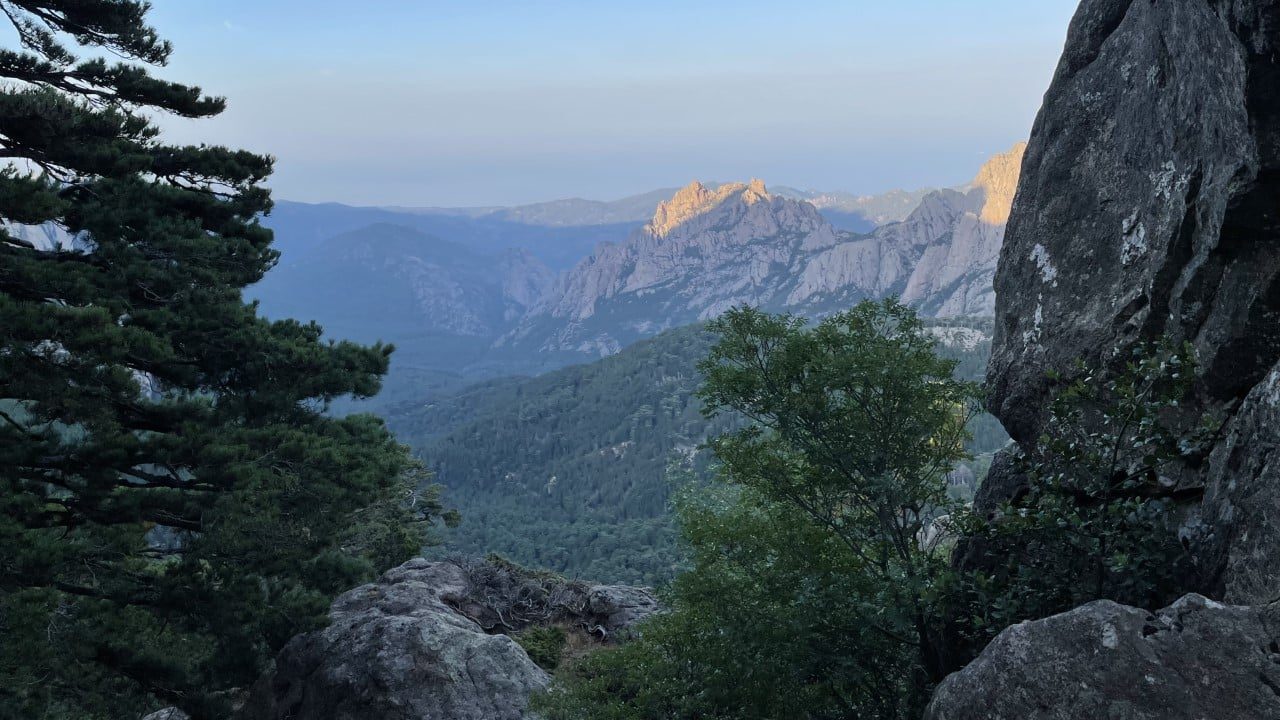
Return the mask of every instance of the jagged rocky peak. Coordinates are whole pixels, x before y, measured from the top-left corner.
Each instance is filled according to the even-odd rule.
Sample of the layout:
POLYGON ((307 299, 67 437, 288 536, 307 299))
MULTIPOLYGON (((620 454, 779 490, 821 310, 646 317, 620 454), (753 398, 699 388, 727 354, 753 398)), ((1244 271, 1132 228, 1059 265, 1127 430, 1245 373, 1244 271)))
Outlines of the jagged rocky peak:
POLYGON ((658 204, 653 217, 645 228, 654 236, 665 237, 677 228, 695 218, 708 214, 731 199, 743 205, 749 205, 772 199, 761 179, 753 179, 748 183, 729 183, 712 190, 696 180, 679 190, 673 197, 658 204))
POLYGON ((886 224, 865 235, 837 230, 812 204, 781 191, 771 194, 761 179, 710 188, 695 181, 658 205, 652 220, 622 244, 600 245, 595 253, 566 274, 498 345, 531 344, 544 351, 606 354, 670 327, 717 316, 735 305, 748 305, 818 317, 864 299, 898 295, 930 316, 990 316, 993 303, 991 283, 1005 228, 1000 219, 1008 215, 1025 145, 1019 145, 989 162, 968 187, 930 192, 905 221, 886 224))
POLYGON ((713 317, 734 306, 745 304, 779 306, 800 271, 796 263, 811 252, 836 245, 841 236, 810 203, 769 193, 762 180, 730 184, 711 189, 695 181, 658 205, 651 223, 636 230, 624 244, 601 244, 593 255, 559 278, 554 288, 500 344, 533 343, 539 350, 607 353, 671 327, 713 317))
POLYGON ((993 156, 981 169, 968 187, 983 190, 984 204, 980 212, 980 217, 984 222, 994 225, 1004 225, 1009 219, 1020 176, 1021 168, 1027 146, 1027 142, 1019 142, 1010 151, 993 156))

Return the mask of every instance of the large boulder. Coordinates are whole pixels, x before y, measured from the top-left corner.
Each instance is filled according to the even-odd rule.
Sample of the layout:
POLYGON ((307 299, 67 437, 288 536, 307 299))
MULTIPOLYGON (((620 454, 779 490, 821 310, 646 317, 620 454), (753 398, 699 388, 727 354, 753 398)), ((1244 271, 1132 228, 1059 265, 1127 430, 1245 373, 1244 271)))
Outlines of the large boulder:
MULTIPOLYGON (((1166 337, 1193 345, 1199 364, 1198 382, 1185 408, 1188 424, 1211 412, 1226 419, 1222 441, 1202 457, 1191 458, 1175 477, 1180 488, 1203 489, 1204 501, 1188 508, 1183 534, 1201 569, 1195 585, 1208 594, 1244 603, 1280 597, 1279 481, 1275 459, 1280 341, 1280 3, 1275 0, 1083 0, 1071 27, 1066 49, 1032 134, 995 281, 997 323, 989 375, 989 408, 1024 447, 1033 445, 1043 427, 1052 390, 1049 369, 1068 375, 1077 358, 1104 370, 1136 344, 1166 337)), ((1005 472, 978 493, 978 508, 989 509, 1020 491, 1016 473, 1005 472)))
POLYGON ((941 683, 926 713, 926 720, 1075 720, 1086 718, 1125 720, 1273 720, 1280 717, 1280 608, 1227 606, 1190 594, 1157 614, 1107 601, 1094 602, 1061 615, 1011 626, 999 635, 976 660, 941 683))
POLYGON ((504 630, 516 630, 541 622, 576 624, 588 631, 598 626, 617 632, 644 616, 644 612, 625 613, 653 596, 647 590, 588 586, 500 563, 432 561, 416 559, 390 571, 374 583, 346 592, 333 603, 329 627, 294 638, 278 655, 274 669, 258 680, 239 716, 240 720, 365 720, 371 718, 395 718, 399 720, 523 720, 530 695, 546 686, 550 678, 504 630))
POLYGON ((658 601, 651 591, 633 586, 609 585, 592 587, 589 593, 587 608, 594 629, 608 637, 625 632, 634 625, 659 610, 658 601))
POLYGON ((334 602, 328 628, 295 638, 279 653, 274 671, 260 679, 241 713, 244 720, 364 720, 368 718, 455 718, 459 720, 522 720, 529 695, 545 686, 550 679, 509 636, 487 634, 478 624, 451 607, 446 598, 466 595, 467 578, 456 565, 418 560, 392 570, 375 583, 346 592, 334 602))

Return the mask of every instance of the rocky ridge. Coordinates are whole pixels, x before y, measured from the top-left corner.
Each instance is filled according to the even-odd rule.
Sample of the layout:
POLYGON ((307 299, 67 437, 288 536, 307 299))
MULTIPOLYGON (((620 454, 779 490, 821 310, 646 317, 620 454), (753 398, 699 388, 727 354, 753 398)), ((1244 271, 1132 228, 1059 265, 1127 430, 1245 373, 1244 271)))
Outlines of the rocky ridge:
POLYGON ((606 244, 558 280, 546 295, 498 345, 502 347, 529 347, 541 351, 608 355, 635 340, 675 326, 708 319, 736 305, 751 304, 771 310, 819 316, 862 299, 899 295, 932 316, 991 315, 994 300, 990 285, 1003 237, 1004 225, 989 221, 1007 216, 1023 150, 1021 146, 992 160, 966 189, 930 192, 904 221, 882 226, 866 236, 836 230, 811 203, 770 193, 761 180, 723 185, 713 190, 695 181, 658 206, 650 222, 621 244, 606 244))
POLYGON ((1026 144, 1021 144, 989 161, 965 190, 941 190, 927 195, 905 221, 881 227, 868 236, 845 241, 808 259, 786 304, 790 308, 822 307, 838 300, 851 301, 850 288, 869 298, 897 294, 904 302, 918 306, 926 314, 940 317, 992 315, 994 306, 993 278, 1005 231, 1003 221, 991 222, 1008 216, 1026 144))
POLYGON ((875 227, 894 222, 901 222, 917 207, 924 197, 936 191, 935 187, 913 190, 894 190, 875 195, 859 195, 851 193, 803 190, 787 187, 779 187, 774 190, 775 194, 808 202, 820 210, 833 224, 842 229, 869 231, 875 227))

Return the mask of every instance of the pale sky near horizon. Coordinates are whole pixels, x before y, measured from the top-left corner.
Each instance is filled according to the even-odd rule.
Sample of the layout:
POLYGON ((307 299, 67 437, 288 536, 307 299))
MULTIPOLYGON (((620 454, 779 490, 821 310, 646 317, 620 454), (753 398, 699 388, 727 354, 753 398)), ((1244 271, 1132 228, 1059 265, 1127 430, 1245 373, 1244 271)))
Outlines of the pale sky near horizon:
POLYGON ((176 45, 173 60, 159 75, 195 84, 229 99, 228 113, 207 122, 167 121, 172 141, 227 143, 278 157, 271 184, 278 199, 411 206, 506 205, 568 197, 611 199, 698 179, 724 181, 761 177, 769 184, 869 193, 895 188, 952 185, 968 180, 986 157, 1026 137, 1059 56, 1076 0, 810 0, 804 3, 695 0, 430 0, 153 0, 152 24, 176 45))

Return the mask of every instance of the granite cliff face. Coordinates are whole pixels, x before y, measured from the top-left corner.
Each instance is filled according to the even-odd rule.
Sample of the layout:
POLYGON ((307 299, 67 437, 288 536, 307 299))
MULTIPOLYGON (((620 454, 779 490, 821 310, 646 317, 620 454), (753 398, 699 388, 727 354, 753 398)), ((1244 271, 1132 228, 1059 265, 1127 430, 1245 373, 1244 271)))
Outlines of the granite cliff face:
POLYGON ((651 221, 623 244, 600 246, 594 255, 560 278, 546 298, 532 310, 510 338, 514 342, 532 342, 539 351, 573 350, 607 355, 638 339, 675 326, 710 318, 739 303, 768 304, 783 293, 788 278, 778 270, 790 267, 798 254, 838 243, 837 233, 809 204, 769 195, 760 181, 725 185, 714 191, 695 181, 658 206, 651 221))
POLYGON ((1016 186, 1025 145, 1020 143, 1007 153, 996 156, 984 166, 972 183, 958 190, 940 190, 927 195, 905 221, 884 226, 866 237, 849 239, 806 259, 799 281, 787 300, 787 308, 816 309, 864 298, 898 294, 904 302, 918 306, 925 314, 942 317, 992 315, 994 304, 992 281, 1004 236, 1004 226, 1012 201, 1012 188, 1016 186))
POLYGON ((899 295, 931 316, 991 315, 993 304, 991 282, 1023 150, 1022 146, 996 158, 965 189, 933 191, 901 222, 887 224, 866 235, 837 231, 811 203, 770 193, 761 180, 723 185, 713 190, 695 181, 658 206, 651 220, 624 244, 608 244, 558 279, 550 291, 499 344, 548 351, 608 355, 635 340, 678 325, 709 319, 736 305, 751 304, 773 310, 820 316, 862 299, 899 295))
MULTIPOLYGON (((1195 387, 1169 422, 1192 424, 1209 415, 1225 419, 1221 434, 1209 451, 1189 456, 1161 481, 1191 499, 1174 514, 1197 569, 1189 584, 1226 605, 1192 594, 1157 614, 1096 602, 1062 615, 1006 629, 971 665, 943 682, 929 712, 932 719, 1098 717, 1183 719, 1280 717, 1280 648, 1275 629, 1275 605, 1280 594, 1280 264, 1280 4, 1273 0, 1084 0, 1072 24, 1066 49, 1033 131, 997 272, 996 333, 989 373, 989 407, 1023 448, 1032 450, 1046 419, 1054 371, 1069 377, 1078 358, 1103 382, 1134 345, 1166 338, 1192 346, 1198 363, 1195 387)), ((987 511, 1018 492, 1022 481, 1008 455, 998 458, 975 502, 987 511)))
POLYGON ((1067 47, 1033 134, 996 279, 996 336, 990 371, 990 408, 1017 441, 1030 442, 1039 434, 1050 388, 1046 370, 1066 372, 1077 357, 1100 368, 1137 343, 1167 337, 1194 346, 1200 375, 1188 415, 1219 412, 1228 418, 1224 441, 1209 457, 1191 459, 1180 482, 1206 488, 1206 503, 1194 509, 1183 533, 1201 561, 1203 591, 1244 603, 1280 597, 1280 560, 1259 580, 1256 558, 1276 557, 1280 544, 1280 508, 1263 498, 1280 496, 1276 465, 1268 459, 1277 442, 1276 426, 1267 427, 1279 398, 1274 390, 1280 357, 1280 92, 1280 67, 1275 59, 1280 40, 1280 6, 1273 2, 1195 0, 1161 3, 1092 0, 1083 3, 1073 24, 1067 47))

